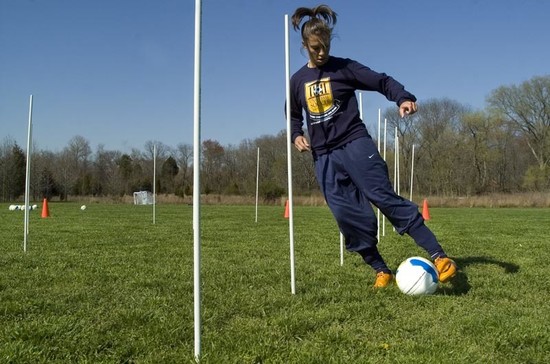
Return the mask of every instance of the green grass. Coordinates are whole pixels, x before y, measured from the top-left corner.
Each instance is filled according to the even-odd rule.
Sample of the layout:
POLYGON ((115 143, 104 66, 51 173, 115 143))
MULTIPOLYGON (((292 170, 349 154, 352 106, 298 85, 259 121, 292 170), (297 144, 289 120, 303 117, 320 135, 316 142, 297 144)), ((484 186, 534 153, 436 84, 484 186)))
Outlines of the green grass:
MULTIPOLYGON (((321 207, 295 207, 296 296, 290 293, 290 277, 288 220, 283 218, 283 207, 260 207, 258 224, 254 222, 254 206, 202 206, 202 363, 489 363, 550 363, 549 245, 550 209, 432 209, 429 225, 462 269, 453 283, 441 286, 433 296, 412 297, 401 294, 395 285, 380 291, 370 289, 375 276, 357 256, 346 252, 344 266, 340 266, 338 230, 328 209, 321 207)), ((0 363, 193 363, 193 251, 192 206, 182 205, 157 205, 156 225, 152 225, 152 207, 146 206, 90 204, 85 212, 73 203, 50 203, 51 218, 40 219, 40 211, 31 211, 28 251, 23 253, 23 212, 9 211, 7 203, 0 206, 0 363)), ((409 238, 396 235, 388 225, 379 247, 392 269, 408 256, 425 255, 409 238)))

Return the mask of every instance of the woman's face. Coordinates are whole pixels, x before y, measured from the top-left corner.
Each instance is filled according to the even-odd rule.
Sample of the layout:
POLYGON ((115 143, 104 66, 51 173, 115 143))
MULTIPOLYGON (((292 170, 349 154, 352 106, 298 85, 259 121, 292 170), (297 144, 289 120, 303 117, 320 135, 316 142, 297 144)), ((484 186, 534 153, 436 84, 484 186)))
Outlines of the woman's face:
POLYGON ((323 41, 320 37, 315 35, 311 35, 307 40, 303 42, 303 47, 307 50, 310 62, 312 66, 318 67, 324 65, 328 61, 330 48, 330 41, 323 41))

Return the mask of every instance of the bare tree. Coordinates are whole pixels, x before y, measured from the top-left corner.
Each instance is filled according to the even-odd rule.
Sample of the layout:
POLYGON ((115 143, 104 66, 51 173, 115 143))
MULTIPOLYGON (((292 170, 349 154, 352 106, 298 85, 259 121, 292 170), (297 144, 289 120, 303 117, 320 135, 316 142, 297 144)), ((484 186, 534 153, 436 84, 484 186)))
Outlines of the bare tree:
POLYGON ((106 150, 102 144, 100 144, 97 149, 93 165, 93 178, 92 193, 95 195, 113 195, 115 196, 120 194, 122 189, 122 184, 120 183, 117 163, 121 157, 121 153, 118 151, 110 150, 106 150))
POLYGON ((261 193, 265 199, 271 201, 283 195, 287 190, 287 182, 288 178, 286 144, 286 131, 281 131, 277 136, 263 136, 257 139, 256 143, 261 152, 260 175, 260 189, 261 193))
POLYGON ((33 153, 31 167, 31 189, 34 200, 39 200, 43 198, 51 199, 55 195, 59 195, 58 184, 54 177, 53 169, 51 168, 56 164, 57 156, 53 152, 40 150, 36 147, 33 147, 33 153))
POLYGON ((547 166, 550 159, 550 76, 543 77, 535 77, 528 81, 524 82, 519 86, 503 86, 493 91, 488 100, 488 102, 493 111, 503 115, 517 127, 518 132, 525 136, 527 139, 529 147, 540 168, 543 169, 547 166))
MULTIPOLYGON (((400 153, 400 172, 402 176, 410 176, 411 170, 411 163, 413 144, 417 150, 422 144, 421 134, 419 130, 421 123, 421 112, 402 118, 400 117, 398 109, 393 106, 384 112, 381 122, 381 139, 380 144, 381 148, 380 153, 384 155, 384 128, 386 128, 386 160, 390 166, 394 164, 395 140, 396 132, 399 139, 400 153)), ((410 178, 400 178, 400 186, 405 190, 410 191, 410 178)), ((393 169, 389 167, 391 176, 393 173, 393 169)), ((424 105, 420 105, 420 110, 424 109, 424 105)))
POLYGON ((539 168, 529 168, 525 176, 526 186, 540 190, 550 187, 550 171, 548 167, 550 160, 550 76, 543 77, 535 77, 517 86, 503 86, 493 91, 488 100, 492 112, 504 118, 514 126, 519 135, 525 138, 530 151, 539 168))
POLYGON ((179 143, 176 149, 176 160, 178 164, 179 168, 179 176, 177 180, 178 185, 181 186, 181 193, 178 193, 178 188, 176 188, 176 192, 183 197, 186 194, 191 194, 190 168, 193 155, 193 145, 179 143))
POLYGON ((89 158, 91 154, 91 149, 88 140, 81 136, 77 135, 72 138, 62 152, 60 160, 61 164, 58 168, 58 173, 62 176, 61 180, 63 181, 65 195, 68 199, 68 194, 74 194, 78 195, 83 194, 88 194, 90 189, 89 182, 89 158))
POLYGON ((204 178, 200 179, 204 184, 204 193, 221 193, 222 187, 222 183, 221 179, 225 149, 218 141, 208 139, 202 142, 202 164, 201 168, 204 178))
POLYGON ((144 147, 145 151, 144 150, 143 157, 147 160, 152 161, 154 154, 154 148, 156 145, 156 155, 159 160, 164 160, 170 155, 174 154, 172 148, 163 143, 159 141, 152 141, 150 140, 145 143, 144 147))
MULTIPOLYGON (((234 176, 235 182, 238 182, 239 190, 240 193, 250 196, 255 196, 256 191, 258 152, 259 145, 253 140, 247 139, 242 141, 238 148, 233 149, 234 166, 232 168, 234 171, 234 176)), ((264 164, 263 150, 260 149, 260 157, 259 161, 261 170, 268 167, 264 164)))
POLYGON ((459 135, 460 120, 468 112, 467 108, 455 101, 448 99, 434 99, 423 103, 416 114, 418 151, 416 155, 416 164, 422 172, 422 179, 418 185, 424 188, 426 193, 447 194, 460 194, 462 186, 456 184, 455 182, 462 172, 458 166, 463 158, 461 139, 459 135))
POLYGON ((1 192, 1 201, 13 201, 24 193, 25 187, 25 175, 26 157, 24 152, 14 140, 8 137, 4 139, 4 143, 0 150, 0 170, 1 192))

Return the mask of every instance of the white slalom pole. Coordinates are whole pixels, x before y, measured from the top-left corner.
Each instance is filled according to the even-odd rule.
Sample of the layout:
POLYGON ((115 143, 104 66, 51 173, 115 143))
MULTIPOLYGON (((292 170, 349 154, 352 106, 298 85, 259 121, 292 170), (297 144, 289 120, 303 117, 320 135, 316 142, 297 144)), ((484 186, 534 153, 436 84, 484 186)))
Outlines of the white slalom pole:
POLYGON ((411 171, 410 190, 410 195, 409 200, 412 201, 413 197, 413 185, 414 167, 414 158, 415 150, 415 146, 413 143, 412 147, 411 166, 411 171))
POLYGON ((380 151, 381 143, 381 139, 380 141, 381 135, 381 110, 379 107, 378 112, 378 138, 377 143, 378 151, 380 151))
MULTIPOLYGON (((384 161, 386 161, 386 157, 387 135, 387 120, 385 117, 384 122, 384 133, 383 142, 383 157, 384 161)), ((382 236, 385 236, 385 215, 383 215, 382 218, 382 236)))
POLYGON ((194 150, 193 161, 194 165, 193 200, 193 222, 194 244, 194 352, 195 360, 199 361, 201 353, 201 329, 200 304, 201 300, 200 289, 200 250, 201 246, 200 223, 200 161, 201 152, 200 129, 201 107, 201 96, 200 92, 201 80, 201 0, 195 0, 195 34, 194 57, 194 150))
MULTIPOLYGON (((397 158, 398 142, 397 127, 395 127, 394 142, 394 190, 397 194, 397 176, 398 172, 397 167, 397 158)), ((396 227, 393 227, 393 231, 396 231, 395 228, 396 227)))
POLYGON ((395 127, 394 142, 394 190, 397 194, 397 158, 398 142, 397 127, 395 127))
POLYGON ((26 252, 27 250, 27 243, 29 231, 29 221, 30 197, 29 199, 30 191, 30 172, 32 148, 32 119, 33 97, 34 96, 30 95, 28 125, 27 149, 26 162, 26 170, 25 193, 25 200, 24 223, 24 234, 23 251, 26 252))
POLYGON ((284 17, 285 25, 285 58, 286 80, 286 105, 287 139, 287 158, 288 180, 288 193, 289 215, 290 255, 291 277, 291 293, 296 294, 295 285, 295 268, 294 243, 293 205, 292 178, 291 143, 292 145, 291 136, 291 116, 290 93, 290 66, 289 43, 289 18, 287 13, 284 17))
MULTIPOLYGON (((379 107, 378 112, 378 138, 377 142, 378 152, 380 152, 381 148, 381 110, 379 107)), ((377 209, 377 239, 379 242, 380 238, 380 211, 381 210, 377 209)))
POLYGON ((397 165, 397 194, 400 195, 400 139, 398 138, 397 137, 396 142, 397 142, 396 153, 397 159, 396 157, 397 165))
POLYGON ((359 115, 361 119, 362 121, 363 119, 363 101, 362 94, 363 93, 359 92, 359 115))
POLYGON ((340 265, 343 266, 344 262, 344 236, 340 231, 340 265))
POLYGON ((256 183, 256 198, 255 205, 256 203, 255 216, 255 221, 257 224, 258 220, 258 207, 259 183, 259 171, 260 153, 260 149, 258 146, 257 151, 257 164, 256 183))
POLYGON ((153 224, 157 223, 156 222, 156 144, 154 144, 153 149, 153 224))

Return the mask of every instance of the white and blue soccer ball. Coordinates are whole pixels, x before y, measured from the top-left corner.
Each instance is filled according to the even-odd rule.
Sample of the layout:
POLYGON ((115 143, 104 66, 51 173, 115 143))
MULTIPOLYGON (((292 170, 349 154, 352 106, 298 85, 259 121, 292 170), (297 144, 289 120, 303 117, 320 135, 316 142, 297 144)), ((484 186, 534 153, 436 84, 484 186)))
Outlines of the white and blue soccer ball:
POLYGON ((400 291, 408 295, 426 295, 433 294, 437 288, 439 280, 437 270, 433 263, 426 259, 421 257, 410 257, 401 263, 396 272, 395 278, 400 291))

